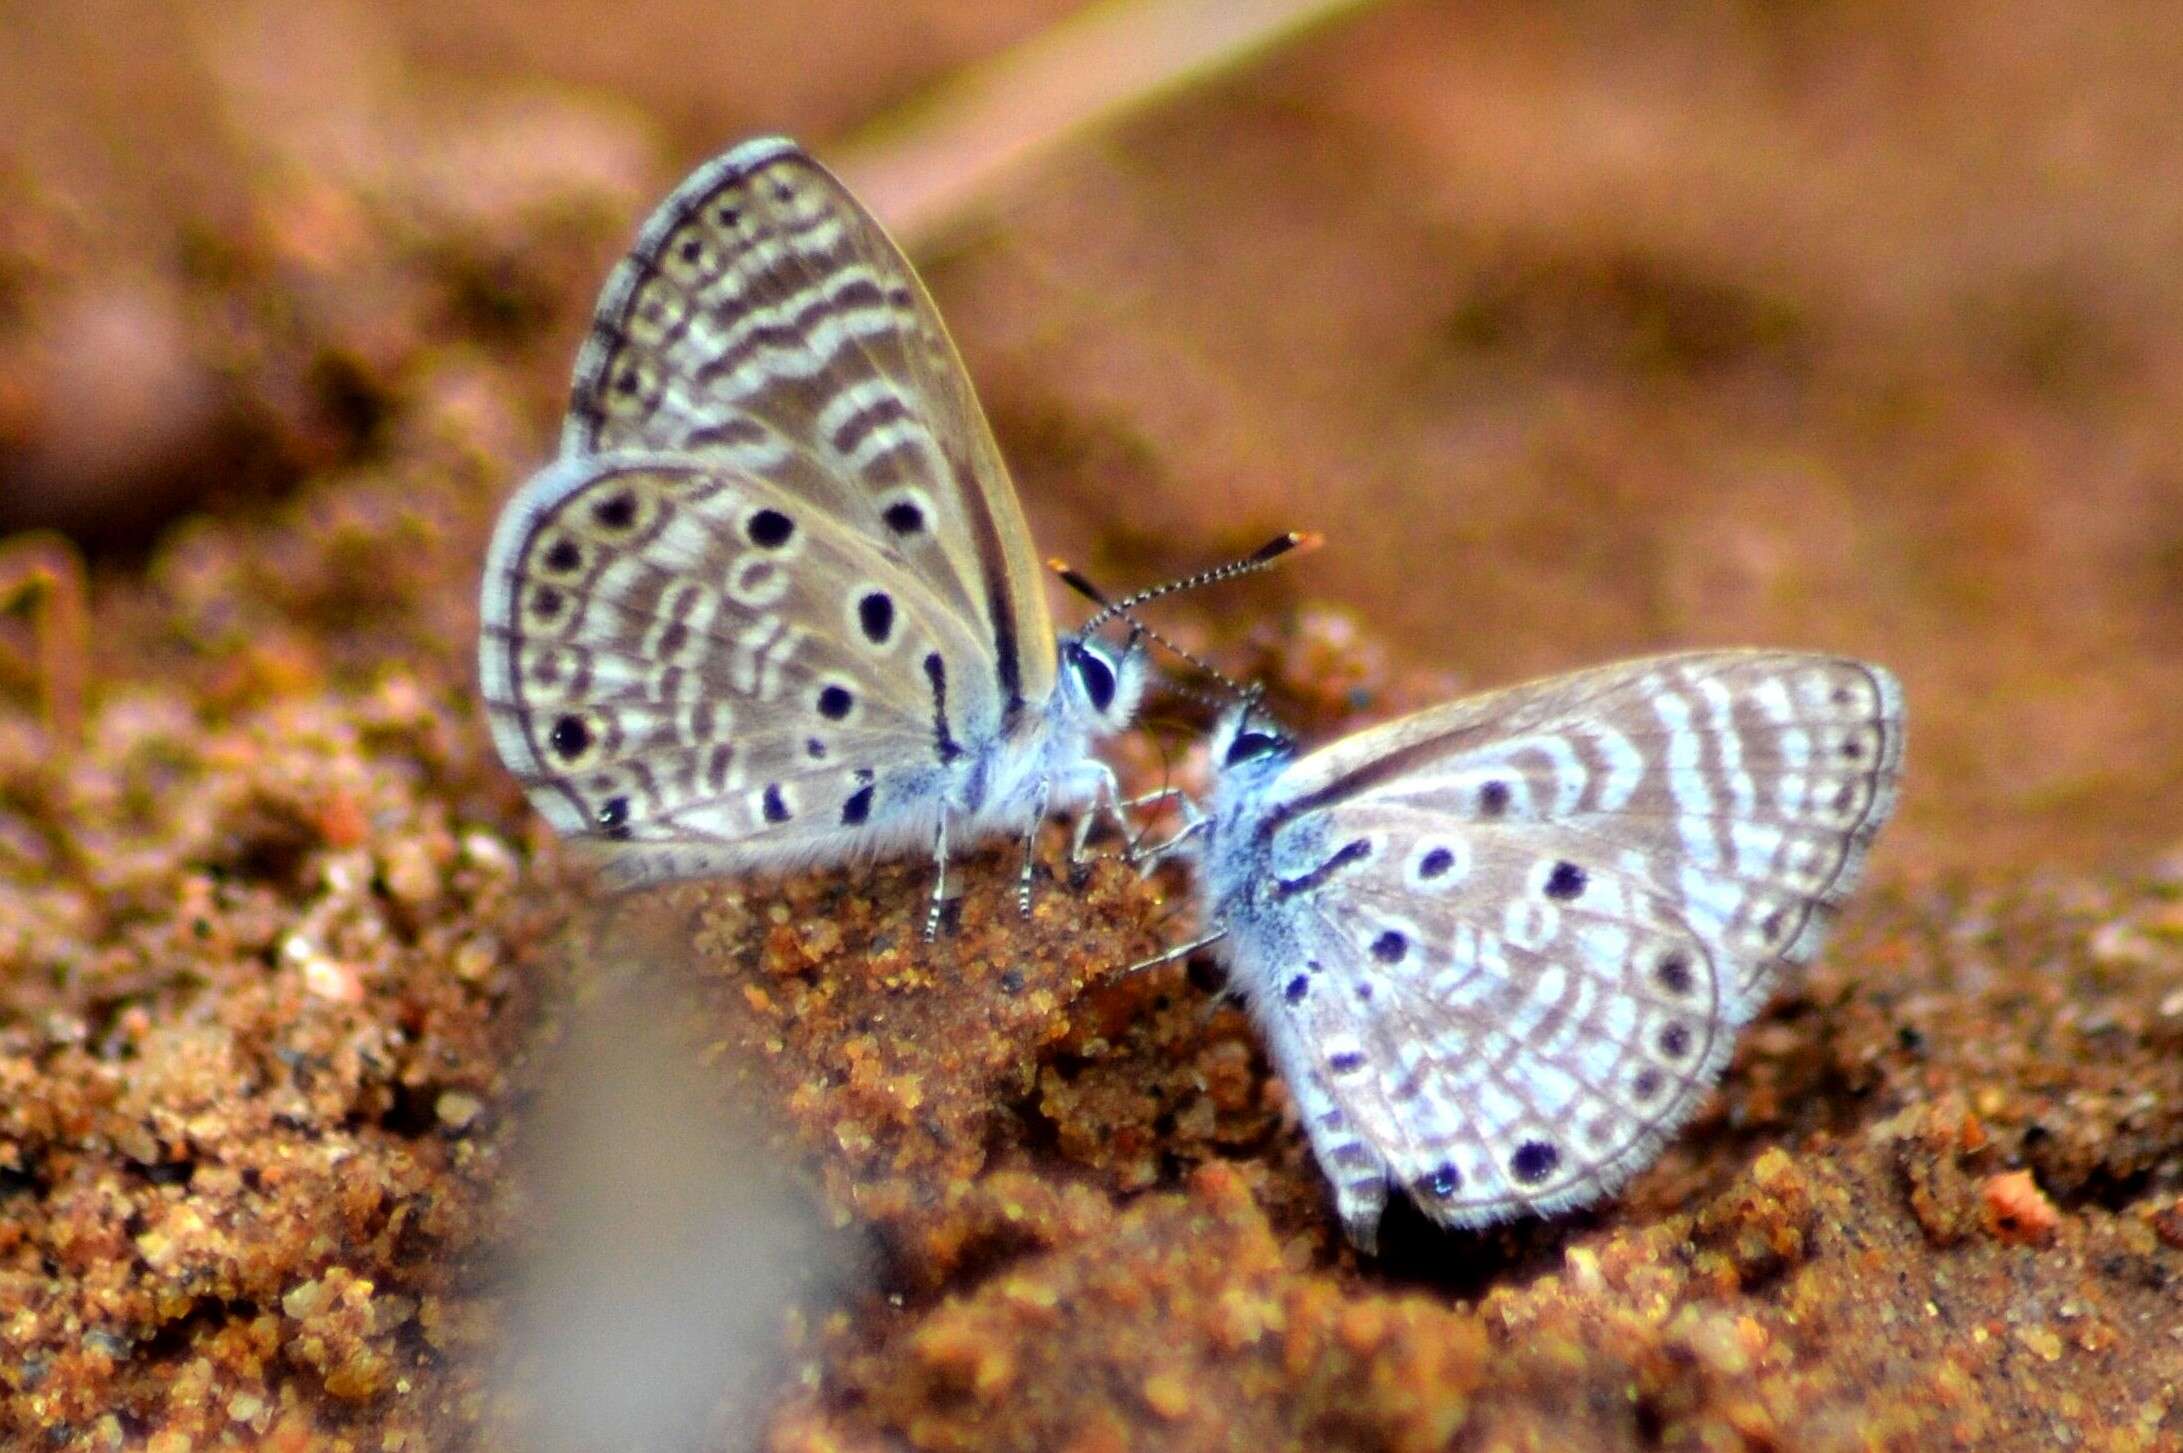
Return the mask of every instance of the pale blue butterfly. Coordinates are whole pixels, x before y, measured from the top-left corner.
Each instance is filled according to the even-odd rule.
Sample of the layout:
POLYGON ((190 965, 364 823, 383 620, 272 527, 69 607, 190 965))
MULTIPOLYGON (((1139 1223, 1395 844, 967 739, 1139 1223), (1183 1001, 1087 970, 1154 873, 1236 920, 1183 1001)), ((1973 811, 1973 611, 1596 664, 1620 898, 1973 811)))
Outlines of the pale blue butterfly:
MULTIPOLYGON (((682 876, 831 863, 929 841, 939 866, 926 933, 939 921, 950 837, 1025 832, 1021 903, 1029 912, 1030 833, 1051 809, 1117 804, 1113 773, 1090 749, 1132 721, 1148 676, 1139 636, 1115 646, 1085 633, 1056 637, 1032 540, 996 444, 934 305, 907 260, 841 183, 790 141, 749 141, 698 170, 658 208, 606 285, 578 364, 559 458, 520 489, 498 521, 482 582, 480 672, 494 743, 537 807, 561 833, 602 850, 607 880, 621 887, 682 876)), ((1255 559, 1191 583, 1258 568, 1255 559)))
POLYGON ((1195 861, 1206 936, 1162 959, 1217 943, 1295 1104, 1350 1239, 1370 1250, 1391 1185, 1444 1225, 1469 1226, 1581 1206, 1611 1192, 1652 1160, 1721 1074, 1736 1036, 1792 966, 1809 960, 1894 803, 1903 747, 1902 692, 1884 668, 1843 658, 1777 651, 1703 651, 1619 663, 1455 701, 1304 752, 1251 701, 1229 711, 1212 738, 1212 807, 1177 839, 1195 861))

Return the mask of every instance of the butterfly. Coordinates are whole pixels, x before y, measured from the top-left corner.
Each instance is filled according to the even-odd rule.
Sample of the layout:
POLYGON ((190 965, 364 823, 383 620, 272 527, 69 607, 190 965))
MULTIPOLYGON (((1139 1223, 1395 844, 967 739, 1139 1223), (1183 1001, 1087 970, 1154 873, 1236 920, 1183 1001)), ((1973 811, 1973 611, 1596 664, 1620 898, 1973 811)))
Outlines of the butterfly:
POLYGON ((1293 1099, 1350 1241, 1369 1253, 1392 1186, 1444 1226, 1469 1227, 1582 1206, 1615 1190, 1652 1160, 1721 1074, 1735 1039, 1790 968, 1811 958, 1895 801, 1905 736, 1902 691, 1884 668, 1835 656, 1725 649, 1630 660, 1453 701, 1304 752, 1250 699, 1226 712, 1213 734, 1211 809, 1185 828, 1206 935, 1162 959, 1215 943, 1293 1099))
POLYGON ((1002 829, 1027 831, 1021 901, 1029 912, 1030 832, 1052 810, 1115 799, 1113 775, 1090 747, 1131 722, 1148 676, 1142 646, 1055 633, 1030 535, 996 443, 934 304, 902 253, 842 184, 791 141, 771 137, 739 145, 692 174, 657 210, 607 282, 578 361, 559 457, 520 488, 498 519, 481 588, 480 678, 496 750, 555 829, 602 851, 607 881, 621 887, 696 874, 828 864, 929 840, 939 867, 926 936, 939 924, 951 831, 974 839, 1002 829))

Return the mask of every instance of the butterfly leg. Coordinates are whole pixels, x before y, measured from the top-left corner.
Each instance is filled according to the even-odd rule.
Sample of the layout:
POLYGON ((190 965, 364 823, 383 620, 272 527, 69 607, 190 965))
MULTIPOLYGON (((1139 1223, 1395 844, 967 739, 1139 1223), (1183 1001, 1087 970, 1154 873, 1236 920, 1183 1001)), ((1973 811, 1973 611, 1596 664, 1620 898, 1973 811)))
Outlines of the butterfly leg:
POLYGON ((948 813, 943 809, 939 814, 934 845, 935 867, 935 880, 923 934, 924 942, 931 943, 937 939, 944 907, 947 900, 946 883, 948 860, 948 813))
POLYGON ((1156 803, 1177 799, 1194 806, 1194 799, 1190 798, 1186 789, 1178 786, 1168 786, 1129 799, 1125 799, 1117 805, 1121 808, 1135 808, 1148 806, 1156 803))
POLYGON ((1121 800, 1114 805, 1115 817, 1130 841, 1124 857, 1134 864, 1138 861, 1146 834, 1133 829, 1129 817, 1131 811, 1154 807, 1171 801, 1180 803, 1182 812, 1193 822, 1201 816, 1195 801, 1184 788, 1168 786, 1134 797, 1121 800))
POLYGON ((1102 763, 1088 763, 1084 770, 1095 770, 1097 774, 1091 804, 1078 818, 1071 844, 1070 861, 1072 868, 1085 862, 1088 839, 1103 813, 1120 822, 1126 833, 1127 823, 1120 809, 1118 784, 1113 772, 1102 763))
POLYGON ((1027 921, 1031 915, 1033 879, 1037 838, 1049 810, 1052 792, 1052 778, 1042 777, 1037 788, 1034 813, 1025 835, 1018 884, 1019 915, 1027 921))
POLYGON ((1131 844, 1124 856, 1134 863, 1138 852, 1138 836, 1129 817, 1130 811, 1171 800, 1180 800, 1186 815, 1194 821, 1201 817, 1195 802, 1182 787, 1166 787, 1132 798, 1120 798, 1117 778, 1104 764, 1093 763, 1083 770, 1097 772, 1091 806, 1078 818, 1071 844, 1070 861, 1072 866, 1081 865, 1087 858, 1088 839, 1102 818, 1110 818, 1131 844))
POLYGON ((1227 931, 1223 929, 1163 952, 1151 958, 1134 963, 1123 969, 1118 977, 1126 977, 1150 970, 1187 957, 1227 937, 1227 931))
POLYGON ((1184 825, 1167 840, 1148 849, 1138 849, 1133 855, 1133 859, 1142 859, 1141 866, 1148 870, 1155 866, 1180 845, 1210 826, 1210 817, 1200 808, 1199 801, 1180 789, 1173 789, 1172 795, 1178 803, 1184 825))
POLYGON ((1209 827, 1210 819, 1198 809, 1195 801, 1185 796, 1183 800, 1188 820, 1184 826, 1164 841, 1136 850, 1132 855, 1132 860, 1143 873, 1149 873, 1191 839, 1209 827))

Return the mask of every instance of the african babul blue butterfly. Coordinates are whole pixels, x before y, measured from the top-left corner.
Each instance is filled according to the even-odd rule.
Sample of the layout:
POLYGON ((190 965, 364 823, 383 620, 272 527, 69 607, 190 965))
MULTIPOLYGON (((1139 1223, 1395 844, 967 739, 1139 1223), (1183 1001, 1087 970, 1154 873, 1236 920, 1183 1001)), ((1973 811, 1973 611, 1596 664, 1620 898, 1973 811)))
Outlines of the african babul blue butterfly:
POLYGON ((1216 943, 1296 1106, 1351 1241, 1370 1251, 1391 1185, 1445 1226, 1472 1226, 1577 1207, 1611 1192, 1651 1161, 1720 1075, 1735 1039, 1791 967, 1811 958, 1894 802, 1904 741, 1903 696, 1884 668, 1828 655, 1727 649, 1632 660, 1454 701, 1304 752, 1251 701, 1227 711, 1212 740, 1212 805, 1169 844, 1194 858, 1205 936, 1154 963, 1216 943))
MULTIPOLYGON (((499 518, 482 583, 481 683, 496 748, 538 808, 562 834, 602 848, 606 878, 620 887, 680 876, 836 862, 926 840, 939 865, 926 933, 939 923, 950 837, 1035 828, 1049 810, 1100 803, 1119 811, 1112 773, 1089 748, 1131 722, 1148 675, 1138 635, 1115 647, 1083 633, 1056 638, 1032 541, 994 439, 932 301, 899 249, 838 181, 789 140, 762 139, 736 147, 690 176, 656 211, 606 285, 578 362, 559 458, 524 485, 499 518)), ((1289 546, 1279 540, 1249 559, 1177 584, 1198 585, 1261 567, 1289 546)), ((1020 894, 1028 912, 1031 859, 1027 836, 1020 894)))

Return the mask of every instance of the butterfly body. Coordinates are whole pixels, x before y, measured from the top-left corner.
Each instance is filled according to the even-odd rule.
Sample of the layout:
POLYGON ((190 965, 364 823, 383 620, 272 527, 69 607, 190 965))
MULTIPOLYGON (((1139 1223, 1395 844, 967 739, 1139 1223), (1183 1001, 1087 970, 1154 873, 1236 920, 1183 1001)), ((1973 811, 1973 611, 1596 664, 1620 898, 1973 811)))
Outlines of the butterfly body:
POLYGON ((700 169, 660 206, 607 284, 578 362, 560 457, 519 490, 495 529, 481 594, 480 678, 498 751, 558 830, 601 851, 609 880, 624 886, 686 875, 840 862, 931 842, 944 863, 948 835, 1028 830, 1048 811, 1111 798, 1112 773, 1090 753, 1095 740, 1128 724, 1145 684, 1141 649, 1055 635, 1027 525, 968 379, 923 284, 874 219, 793 142, 749 142, 700 169))
POLYGON ((1369 1248, 1391 1185, 1444 1225, 1471 1226, 1580 1206, 1621 1186, 1696 1108, 1786 967, 1809 959, 1892 805, 1902 746, 1900 689, 1877 666, 1801 653, 1710 651, 1628 662, 1455 701, 1306 753, 1242 708, 1214 736, 1215 789, 1198 856, 1204 917, 1289 1089, 1352 1241, 1369 1248))

